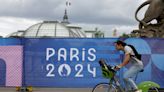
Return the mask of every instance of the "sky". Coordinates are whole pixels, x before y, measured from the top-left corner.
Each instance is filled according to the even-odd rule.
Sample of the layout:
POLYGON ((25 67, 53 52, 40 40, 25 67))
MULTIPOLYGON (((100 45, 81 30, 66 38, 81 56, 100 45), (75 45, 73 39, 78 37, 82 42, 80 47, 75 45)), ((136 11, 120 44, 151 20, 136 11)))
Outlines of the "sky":
MULTIPOLYGON (((56 21, 54 20, 62 21, 63 15, 64 15, 64 11, 67 7, 69 20, 72 24, 76 24, 80 25, 83 29, 84 30, 93 30, 96 28, 104 32, 106 37, 112 37, 112 33, 115 28, 117 30, 117 34, 120 35, 123 33, 129 33, 134 30, 138 28, 138 23, 135 19, 134 15, 136 10, 140 4, 141 4, 146 0, 94 0, 0 0, 0 34, 1 36, 5 36, 13 32, 15 32, 19 30, 25 30, 31 26, 45 20, 56 21), (66 2, 71 2, 70 6, 66 6, 66 2)), ((139 17, 142 17, 143 15, 142 11, 145 11, 141 9, 141 14, 140 12, 139 17)))

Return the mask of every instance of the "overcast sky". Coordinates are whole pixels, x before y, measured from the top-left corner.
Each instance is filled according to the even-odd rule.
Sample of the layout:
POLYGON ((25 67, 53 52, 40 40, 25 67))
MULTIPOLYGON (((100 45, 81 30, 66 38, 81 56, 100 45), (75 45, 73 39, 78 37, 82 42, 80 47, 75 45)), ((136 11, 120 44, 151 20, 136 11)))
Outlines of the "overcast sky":
POLYGON ((14 32, 18 30, 24 30, 31 26, 31 25, 35 24, 44 20, 56 20, 61 21, 66 7, 66 1, 71 2, 71 6, 67 7, 68 11, 69 20, 71 23, 81 25, 85 30, 90 29, 94 30, 96 26, 99 30, 100 30, 104 31, 106 36, 110 37, 112 33, 113 30, 116 29, 118 30, 118 34, 125 33, 123 32, 129 33, 134 29, 136 29, 138 24, 134 17, 134 14, 137 8, 144 0, 0 0, 0 35, 4 36, 12 32, 14 32))

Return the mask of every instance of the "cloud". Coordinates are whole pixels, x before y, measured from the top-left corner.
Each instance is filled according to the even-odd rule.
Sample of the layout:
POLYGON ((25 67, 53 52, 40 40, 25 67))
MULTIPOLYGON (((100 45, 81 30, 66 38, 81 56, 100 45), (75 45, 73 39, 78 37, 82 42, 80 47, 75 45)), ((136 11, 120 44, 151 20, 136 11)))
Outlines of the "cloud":
MULTIPOLYGON (((6 0, 4 1, 0 1, 0 16, 19 17, 34 19, 45 19, 52 18, 54 14, 54 12, 57 12, 59 7, 60 7, 61 4, 60 4, 62 0, 6 0)), ((55 17, 59 16, 57 15, 59 14, 55 15, 55 17)))
POLYGON ((68 12, 69 19, 71 23, 80 24, 84 24, 87 29, 87 26, 92 26, 94 30, 95 25, 101 28, 105 31, 109 30, 113 30, 113 28, 118 28, 122 29, 131 28, 137 25, 138 24, 134 17, 134 13, 137 8, 144 0, 119 0, 121 1, 113 0, 1 0, 0 3, 0 19, 1 23, 0 27, 2 31, 3 30, 10 32, 15 31, 21 29, 25 30, 25 27, 21 27, 20 25, 29 26, 33 25, 34 21, 47 20, 62 20, 65 8, 66 8, 67 8, 68 12), (66 1, 67 1, 71 2, 71 6, 67 7, 65 6, 66 1), (25 22, 20 22, 23 21, 25 22))
POLYGON ((0 36, 4 36, 4 37, 9 34, 13 32, 15 32, 19 30, 25 30, 32 25, 37 23, 40 21, 36 20, 32 20, 20 18, 6 17, 0 17, 0 22, 1 20, 0 24, 0 28, 1 32, 0 31, 0 36))
MULTIPOLYGON (((68 13, 71 19, 71 21, 81 23, 86 23, 105 24, 110 24, 129 25, 134 25, 135 23, 134 14, 136 7, 137 9, 137 4, 140 2, 137 0, 123 0, 119 1, 113 0, 69 0, 70 3, 71 1, 71 5, 72 6, 68 7, 68 13)), ((5 1, 0 1, 0 16, 5 16, 20 17, 34 19, 51 20, 62 19, 64 13, 65 5, 65 0, 3 0, 5 1)))
POLYGON ((134 25, 135 23, 134 15, 135 11, 136 7, 137 9, 138 0, 123 0, 119 1, 111 0, 92 0, 84 0, 80 2, 79 0, 75 0, 72 5, 70 11, 71 15, 70 16, 75 22, 79 22, 79 21, 84 23, 85 22, 89 23, 102 24, 110 24, 127 25, 134 25), (86 2, 88 3, 83 3, 86 2), (76 3, 75 5, 73 4, 76 3), (74 8, 75 7, 77 8, 74 8))

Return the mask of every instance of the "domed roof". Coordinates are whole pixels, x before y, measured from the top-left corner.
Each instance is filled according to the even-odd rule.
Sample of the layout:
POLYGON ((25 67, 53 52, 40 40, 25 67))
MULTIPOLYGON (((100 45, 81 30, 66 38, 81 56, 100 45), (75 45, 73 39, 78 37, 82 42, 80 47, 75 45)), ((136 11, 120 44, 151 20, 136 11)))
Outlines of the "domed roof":
POLYGON ((19 30, 16 32, 11 33, 5 37, 9 38, 11 37, 15 38, 19 38, 23 37, 24 31, 25 30, 19 30))
POLYGON ((82 31, 80 27, 75 26, 71 26, 68 24, 60 23, 57 21, 44 21, 44 22, 33 25, 27 29, 24 33, 24 37, 27 38, 38 38, 43 37, 41 38, 46 37, 59 38, 68 37, 75 38, 79 38, 86 37, 85 33, 82 31))

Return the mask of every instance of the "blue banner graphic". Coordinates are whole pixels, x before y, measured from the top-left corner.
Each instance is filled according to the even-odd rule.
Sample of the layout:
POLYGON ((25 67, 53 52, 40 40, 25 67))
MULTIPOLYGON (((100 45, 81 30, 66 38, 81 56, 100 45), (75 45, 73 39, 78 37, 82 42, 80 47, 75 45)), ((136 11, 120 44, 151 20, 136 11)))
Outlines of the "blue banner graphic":
MULTIPOLYGON (((16 86, 21 85, 21 79, 23 85, 26 86, 61 87, 69 88, 80 87, 92 87, 101 82, 108 82, 108 79, 103 78, 101 70, 98 61, 102 58, 106 60, 108 64, 112 65, 116 65, 122 62, 123 56, 123 52, 120 52, 115 49, 114 43, 118 38, 88 39, 72 39, 68 38, 66 39, 62 38, 58 39, 47 38, 41 39, 42 38, 30 39, 24 38, 22 39, 0 39, 1 52, 0 59, 0 79, 1 81, 0 86, 16 86), (19 74, 13 73, 15 74, 10 74, 11 72, 6 70, 11 70, 12 72, 16 72, 19 74), (10 77, 10 75, 14 75, 16 77, 10 77), (18 78, 20 80, 15 80, 14 78, 18 78), (12 65, 12 68, 7 66, 12 65), (18 59, 19 57, 19 64, 18 66, 18 59), (23 54, 23 60, 21 58, 23 54), (13 64, 15 61, 17 63, 13 64), (22 72, 22 74, 19 73, 22 72)), ((152 81, 158 83, 162 87, 164 87, 164 61, 163 63, 164 55, 164 39, 149 39, 133 38, 124 39, 125 43, 132 44, 136 48, 138 52, 142 54, 142 60, 144 64, 144 72, 139 74, 137 79, 137 83, 145 81, 152 81)), ((122 80, 123 72, 127 70, 131 66, 127 65, 125 68, 121 69, 118 75, 119 79, 122 80)))
MULTIPOLYGON (((164 61, 163 63, 164 55, 164 39, 142 39, 130 38, 125 40, 126 43, 131 44, 135 46, 138 52, 142 54, 142 60, 144 64, 144 72, 139 74, 138 78, 137 79, 137 83, 140 83, 144 81, 152 81, 157 83, 162 87, 164 87, 164 78, 163 80, 164 74, 164 61)), ((124 72, 126 69, 125 67, 124 72)), ((128 69, 128 66, 127 67, 128 69)))
POLYGON ((5 38, 1 38, 0 41, 0 86, 22 86, 22 73, 23 57, 23 46, 20 44, 22 44, 21 39, 5 38))
POLYGON ((99 64, 98 63, 99 59, 102 58, 106 59, 110 64, 119 63, 120 61, 120 57, 119 52, 115 51, 115 48, 113 42, 117 40, 115 39, 26 39, 25 43, 26 43, 24 48, 25 54, 25 81, 26 85, 56 87, 90 87, 100 82, 107 81, 107 80, 102 77, 99 64))
MULTIPOLYGON (((112 43, 118 39, 25 39, 25 50, 24 48, 25 54, 25 84, 28 85, 38 86, 59 87, 92 87, 98 83, 103 82, 108 82, 108 80, 103 78, 101 72, 100 66, 99 66, 98 62, 100 58, 104 58, 109 63, 107 64, 116 65, 120 63, 121 63, 123 57, 122 56, 123 53, 115 50, 114 43, 112 43)), ((143 81, 152 81, 164 86, 164 79, 163 81, 164 73, 164 69, 162 61, 163 60, 164 48, 164 40, 162 39, 145 39, 129 38, 124 40, 126 43, 131 44, 135 46, 138 52, 142 54, 142 58, 144 65, 145 70, 144 72, 139 74, 139 76, 137 80, 137 84, 143 81)), ((122 78, 122 73, 127 70, 129 66, 128 65, 122 70, 121 70, 119 75, 120 81, 122 78)))
POLYGON ((0 46, 11 46, 18 45, 22 45, 22 39, 12 38, 0 38, 0 46))

